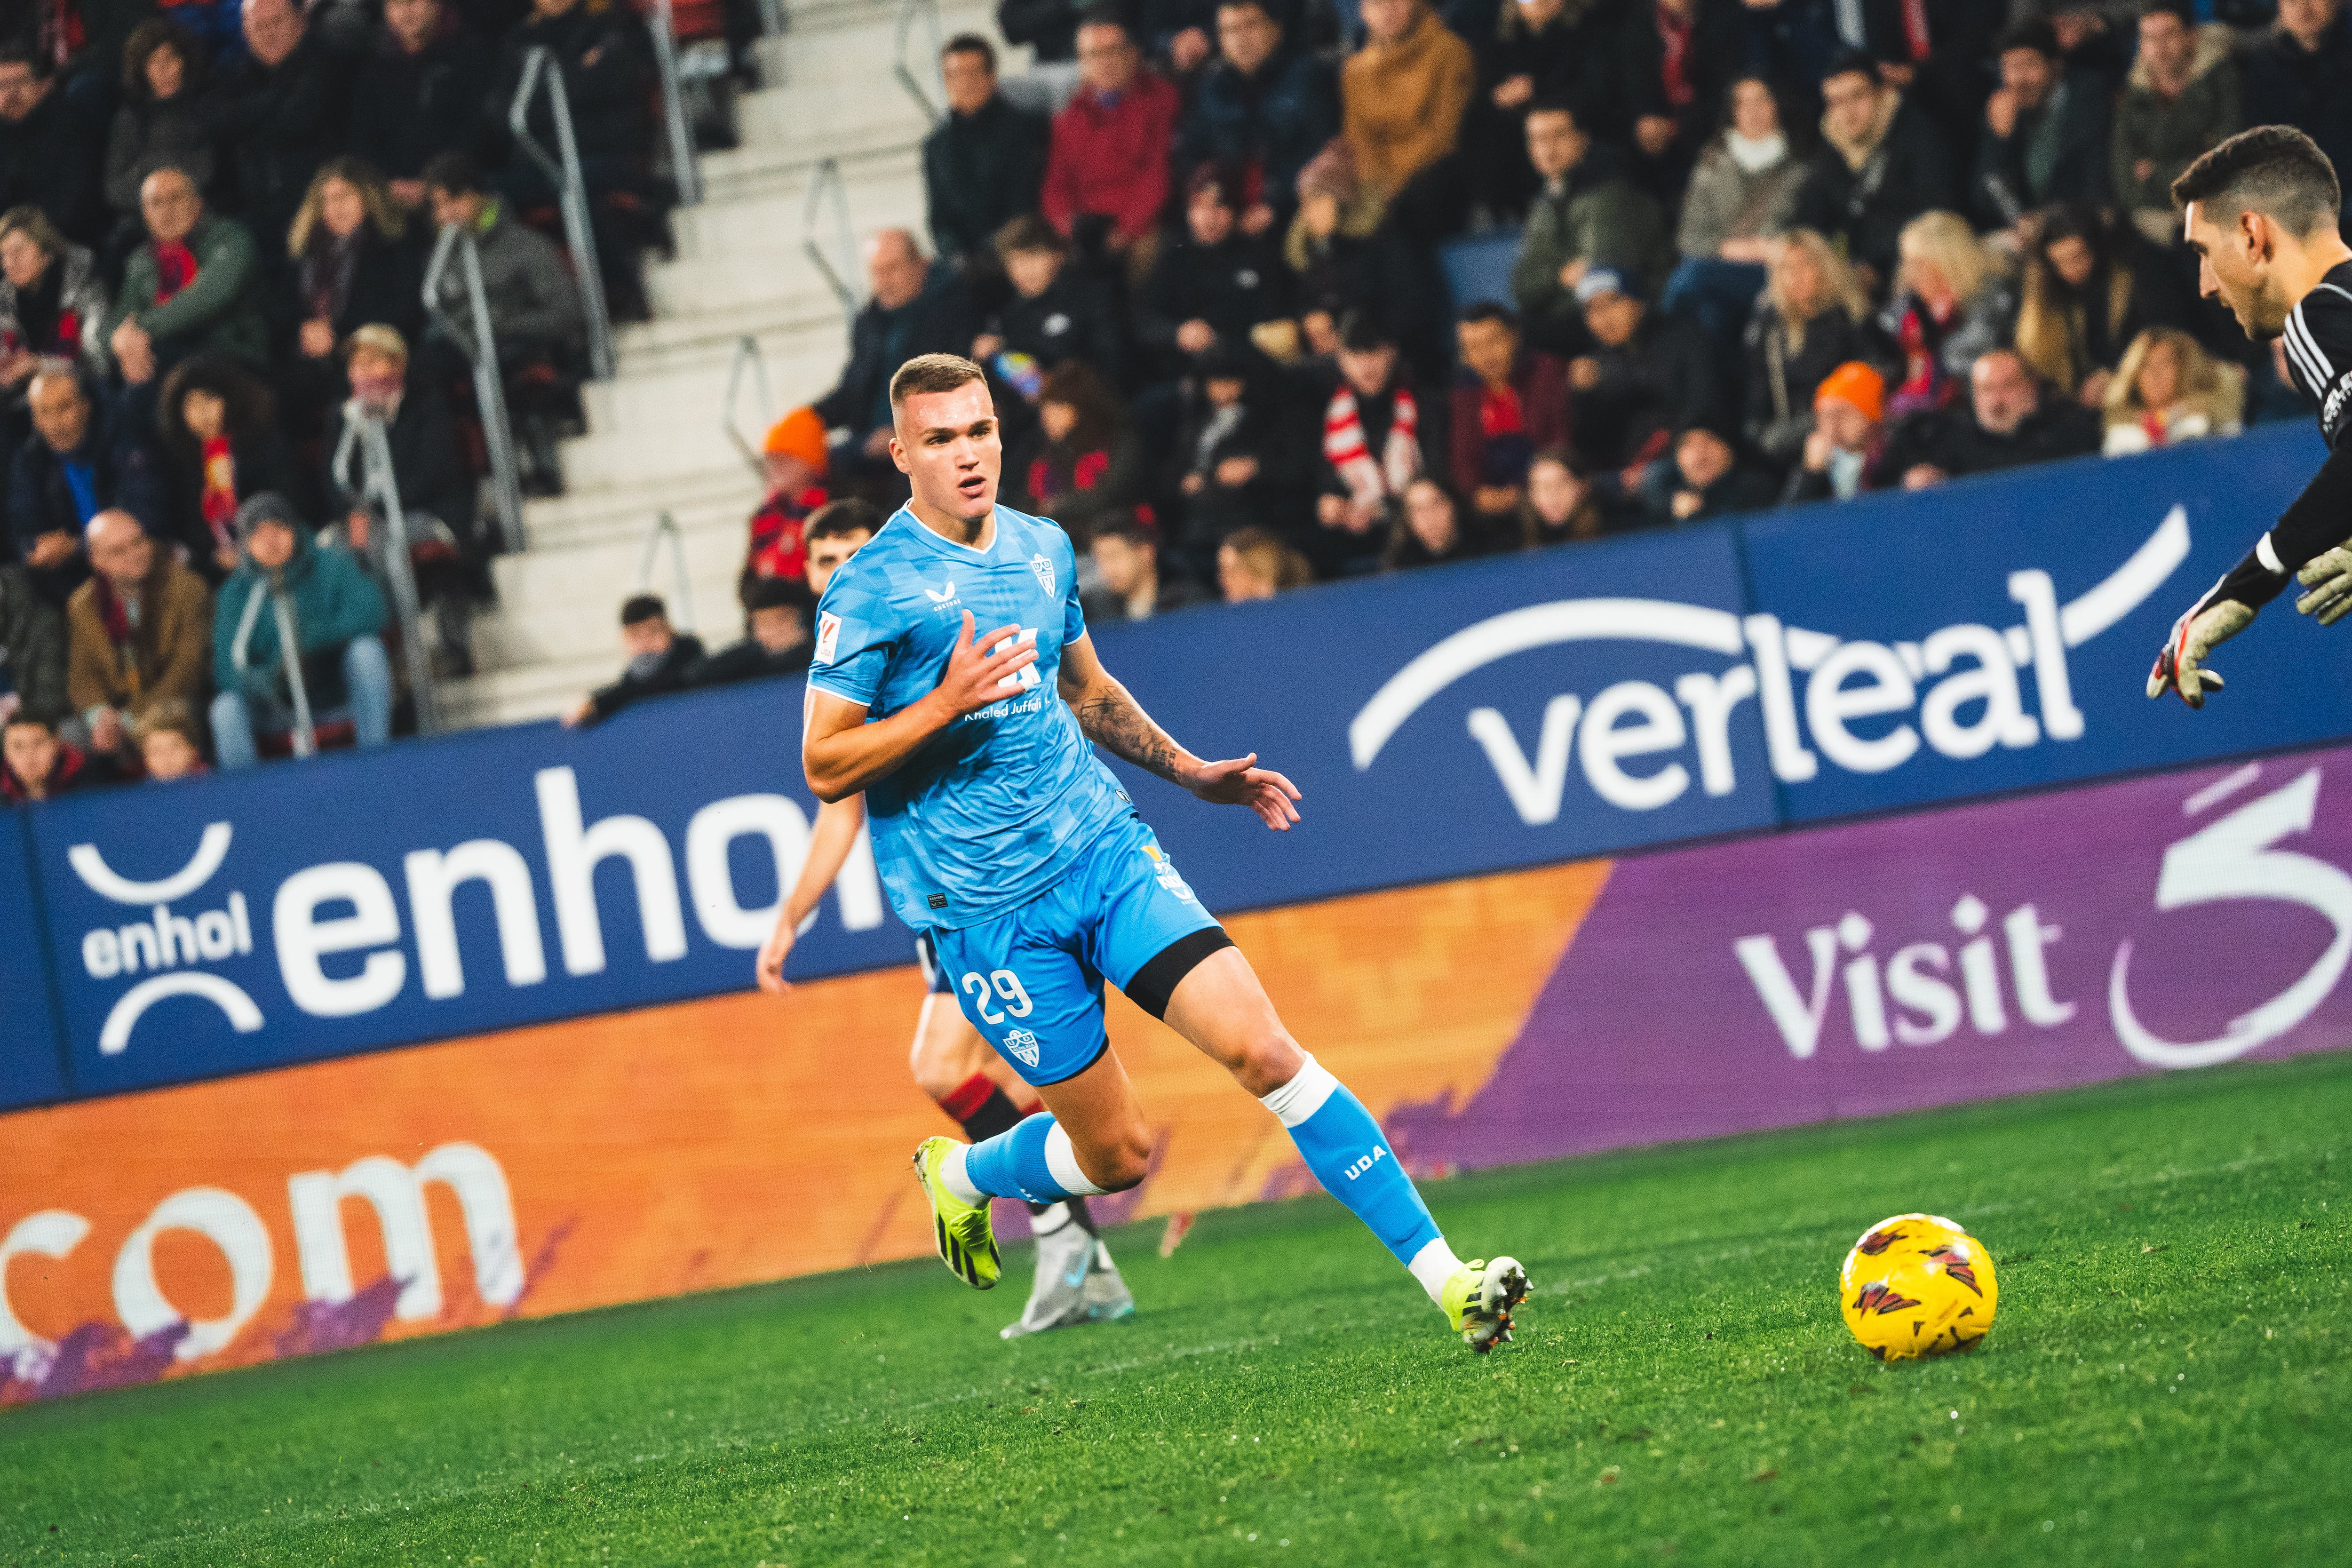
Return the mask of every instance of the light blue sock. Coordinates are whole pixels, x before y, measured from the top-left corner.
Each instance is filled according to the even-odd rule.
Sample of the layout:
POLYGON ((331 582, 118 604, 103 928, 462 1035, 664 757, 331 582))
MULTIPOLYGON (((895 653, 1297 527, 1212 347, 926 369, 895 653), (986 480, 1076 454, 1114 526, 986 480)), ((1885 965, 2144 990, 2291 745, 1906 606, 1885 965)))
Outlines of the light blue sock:
POLYGON ((1377 1121, 1349 1090, 1311 1057, 1290 1082, 1260 1101, 1284 1122, 1307 1165, 1325 1188, 1353 1212, 1397 1258, 1419 1277, 1434 1260, 1423 1255, 1434 1243, 1449 1261, 1441 1233, 1411 1179, 1392 1153, 1377 1121))
MULTIPOLYGON (((1068 1137, 1049 1114, 1040 1112, 1028 1117, 1010 1130, 961 1151, 961 1177, 980 1194, 1049 1205, 1074 1196, 1100 1194, 1104 1190, 1087 1181, 1076 1161, 1068 1137)), ((946 1176, 951 1186, 957 1184, 952 1164, 946 1176)))

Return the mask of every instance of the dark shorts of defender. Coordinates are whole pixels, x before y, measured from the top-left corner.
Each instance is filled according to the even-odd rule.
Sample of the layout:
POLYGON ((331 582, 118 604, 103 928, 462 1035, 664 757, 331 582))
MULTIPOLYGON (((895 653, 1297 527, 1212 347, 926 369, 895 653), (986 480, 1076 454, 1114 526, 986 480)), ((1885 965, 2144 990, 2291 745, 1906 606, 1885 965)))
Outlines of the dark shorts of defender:
POLYGON ((1176 985, 1210 954, 1234 943, 1172 866, 1149 827, 1131 812, 1106 829, 1052 888, 1013 910, 969 927, 927 930, 918 936, 918 952, 930 991, 955 994, 966 1017, 1032 1088, 1046 1088, 1084 1072, 1108 1048, 1101 991, 1106 979, 1157 1019, 1163 1016, 1176 985))

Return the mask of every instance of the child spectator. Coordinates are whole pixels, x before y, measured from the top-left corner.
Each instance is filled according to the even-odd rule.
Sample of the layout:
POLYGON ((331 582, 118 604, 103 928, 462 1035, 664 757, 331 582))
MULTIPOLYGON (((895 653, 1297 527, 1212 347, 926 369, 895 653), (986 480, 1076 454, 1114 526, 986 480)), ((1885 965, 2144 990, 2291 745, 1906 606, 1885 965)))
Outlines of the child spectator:
POLYGON ((1922 410, 1950 407, 1960 400, 1969 373, 1978 356, 2008 342, 2017 310, 2015 293, 1996 260, 1958 215, 1939 211, 1920 216, 1905 226, 1899 243, 1901 259, 1895 297, 1880 318, 1883 329, 1901 355, 1902 369, 1889 401, 1889 416, 1899 418, 1922 410))
POLYGON ((23 566, 0 564, 0 721, 18 711, 54 721, 69 711, 66 680, 67 644, 63 621, 57 609, 40 597, 23 566))
POLYGON ((1533 457, 1538 449, 1569 444, 1566 368, 1555 356, 1522 348, 1516 315, 1492 303, 1474 306, 1464 315, 1458 331, 1462 364, 1452 393, 1452 486, 1487 520, 1517 510, 1533 457))
POLYGON ((1742 463, 1726 432, 1703 424, 1691 426, 1676 436, 1671 453, 1648 465, 1634 493, 1648 526, 1668 526, 1767 508, 1777 501, 1780 488, 1774 480, 1742 463))
POLYGON ((108 305, 91 252, 65 239, 37 207, 20 206, 0 215, 0 384, 13 410, 22 408, 27 384, 45 360, 76 363, 83 374, 98 382, 110 374, 112 366, 105 347, 103 329, 108 305))
POLYGON ((1109 517, 1096 525, 1088 548, 1097 580, 1096 587, 1081 592, 1081 606, 1089 626, 1141 621, 1201 601, 1202 591, 1186 574, 1162 572, 1160 562, 1158 529, 1131 513, 1109 517))
POLYGON ((1006 222, 1037 208, 1052 127, 1044 116, 1011 104, 999 89, 995 49, 986 39, 973 33, 950 38, 940 57, 948 111, 923 142, 923 169, 929 223, 940 256, 984 268, 992 264, 992 240, 1006 222))
POLYGON ((204 193, 212 189, 217 171, 213 126, 204 100, 205 62, 203 47, 173 20, 152 16, 131 31, 121 60, 121 101, 114 115, 107 146, 104 195, 114 224, 109 254, 121 257, 137 243, 142 226, 141 188, 147 176, 163 168, 178 168, 204 193))
POLYGON ((1185 521, 1183 543, 1189 559, 1205 565, 1218 542, 1242 527, 1255 526, 1284 531, 1303 500, 1299 454, 1282 399, 1240 352, 1220 350, 1202 356, 1196 366, 1181 426, 1171 451, 1171 475, 1185 521))
POLYGON ((1195 170, 1188 183, 1184 234, 1162 252, 1135 308, 1138 344, 1153 358, 1153 370, 1168 378, 1181 374, 1186 360, 1219 345, 1243 345, 1256 324, 1286 314, 1287 279, 1269 241, 1239 231, 1239 205, 1246 198, 1246 177, 1236 168, 1208 163, 1195 170))
POLYGON ((205 774, 211 771, 204 761, 201 727, 193 706, 184 699, 167 698, 149 703, 133 730, 145 778, 150 783, 170 782, 205 774))
MULTIPOLYGON (((971 356, 993 372, 1000 385, 1010 388, 1024 404, 1034 405, 1045 374, 1071 359, 1089 363, 1115 386, 1124 384, 1124 327, 1106 289, 1070 268, 1071 246, 1052 225, 1034 216, 1014 219, 997 236, 996 247, 1013 285, 1013 296, 999 311, 990 330, 972 340, 971 356)), ((1025 411, 1000 407, 1000 413, 1020 417, 1025 411)))
POLYGON ((1391 522, 1381 562, 1384 571, 1404 570, 1475 557, 1515 547, 1517 542, 1487 520, 1464 517, 1454 496, 1441 480, 1424 474, 1407 486, 1401 503, 1391 508, 1391 522))
POLYGON ((241 552, 234 524, 243 501, 268 491, 292 492, 296 479, 276 425, 273 396, 265 384, 229 358, 204 354, 183 363, 165 378, 159 416, 169 494, 168 537, 178 542, 207 582, 216 584, 236 569, 241 552))
POLYGON ((1263 528, 1246 527, 1235 531, 1220 543, 1217 553, 1217 574, 1222 602, 1231 605, 1268 599, 1312 581, 1312 572, 1305 557, 1263 528))
POLYGON ((1339 132, 1339 82, 1330 66, 1311 48, 1297 46, 1264 0, 1222 0, 1215 11, 1218 56, 1197 78, 1179 136, 1178 164, 1189 170, 1213 163, 1244 170, 1242 189, 1227 193, 1240 208, 1239 227, 1246 235, 1265 235, 1288 225, 1297 203, 1297 182, 1302 170, 1339 132))
POLYGON ((2174 238, 2177 222, 2169 194, 2171 184, 2195 158, 2242 127, 2238 70, 2231 58, 2232 30, 2225 26, 2197 26, 2190 0, 2151 0, 2138 17, 2139 50, 2114 113, 2111 179, 2117 205, 2148 242, 2164 246, 2174 238))
POLYGON ((181 359, 203 351, 233 354, 257 367, 268 363, 268 332, 260 305, 261 287, 254 240, 236 222, 210 214, 190 176, 177 168, 164 168, 149 174, 142 185, 142 206, 149 237, 127 260, 109 342, 126 383, 152 384, 181 359))
POLYGON ((1361 0, 1360 16, 1368 35, 1365 45, 1347 59, 1341 70, 1342 126, 1360 175, 1380 194, 1406 234, 1419 243, 1433 243, 1457 228, 1467 201, 1463 183, 1447 161, 1454 154, 1476 79, 1471 49, 1429 10, 1423 0, 1361 0))
POLYGON ((291 625, 304 697, 315 729, 349 718, 358 747, 378 747, 389 740, 394 683, 382 634, 388 617, 383 596, 355 554, 339 545, 315 542, 297 512, 282 495, 260 494, 246 503, 236 518, 244 559, 219 590, 213 624, 213 675, 216 690, 209 713, 220 768, 229 772, 257 764, 261 739, 293 732, 299 718, 282 627, 291 625))
POLYGON ((80 749, 61 741, 52 720, 22 710, 10 715, 0 731, 0 797, 14 806, 44 802, 117 782, 114 773, 104 762, 86 756, 80 749))
POLYGON ((760 579, 799 580, 805 569, 804 527, 810 516, 827 502, 828 447, 823 420, 813 408, 803 407, 790 411, 768 430, 761 450, 770 491, 750 520, 750 538, 739 594, 748 609, 751 593, 760 579))
POLYGON ((1145 275, 1157 249, 1157 225, 1169 191, 1170 160, 1181 99, 1174 87, 1145 68, 1126 25, 1108 11, 1089 11, 1077 27, 1078 91, 1055 120, 1039 208, 1054 227, 1088 249, 1096 234, 1106 249, 1127 259, 1132 279, 1145 275))
POLYGON ((813 605, 822 595, 835 571, 883 527, 883 517, 874 505, 860 498, 850 497, 829 502, 809 517, 804 534, 805 549, 804 580, 813 605))
POLYGON ((27 403, 35 432, 20 447, 10 468, 6 517, 16 556, 29 570, 34 586, 46 601, 60 609, 89 574, 82 531, 100 511, 118 508, 132 513, 152 536, 165 532, 168 509, 156 459, 138 429, 131 429, 67 362, 46 361, 27 386, 27 403))
POLYGON ((1782 499, 1787 502, 1852 499, 1864 490, 1881 489, 1892 480, 1880 466, 1887 447, 1884 421, 1886 408, 1885 378, 1875 367, 1859 360, 1841 364, 1822 380, 1813 395, 1813 427, 1805 438, 1801 462, 1790 477, 1782 499))
POLYGON ((809 668, 814 647, 811 630, 814 602, 799 575, 761 577, 750 584, 744 597, 749 634, 740 641, 698 662, 687 672, 686 683, 695 689, 801 674, 809 668))
POLYGON ((664 602, 656 595, 639 594, 624 602, 620 616, 623 647, 629 658, 619 679, 590 694, 563 714, 561 721, 568 728, 580 728, 604 721, 634 701, 686 689, 691 672, 704 658, 704 647, 696 637, 673 631, 664 602))
POLYGON ((1098 521, 1131 514, 1145 485, 1145 460, 1113 390, 1088 365, 1073 360, 1045 375, 1039 396, 1037 428, 1023 445, 1020 459, 1008 465, 1026 510, 1056 521, 1083 552, 1098 521))
POLYGON ((1384 545, 1383 526, 1389 512, 1412 480, 1433 468, 1433 455, 1445 451, 1441 405, 1416 390, 1402 369, 1395 344, 1370 319, 1358 314, 1343 322, 1338 360, 1340 375, 1324 410, 1317 514, 1319 530, 1317 551, 1328 575, 1348 575, 1372 570, 1384 545))
POLYGON ((2154 327, 2142 331, 2131 342, 2106 388, 2105 403, 2105 430, 2103 449, 2107 456, 2129 455, 2215 436, 2234 436, 2241 431, 2246 377, 2244 368, 2210 357, 2190 334, 2174 327, 2154 327))
POLYGON ((212 595, 202 579, 167 548, 160 548, 128 512, 100 512, 88 529, 88 549, 94 573, 68 603, 68 695, 93 752, 105 755, 118 771, 134 774, 139 770, 131 728, 151 703, 163 700, 196 700, 205 686, 211 626, 212 595))
POLYGON ((492 71, 490 53, 479 36, 463 21, 450 16, 440 0, 383 0, 383 26, 353 84, 349 153, 383 174, 394 202, 414 212, 428 201, 424 171, 436 157, 476 146, 492 71))
POLYGON ((1540 185, 1531 205, 1512 274, 1512 289, 1532 342, 1548 352, 1571 354, 1589 347, 1576 288, 1589 269, 1603 267, 1647 287, 1664 278, 1670 260, 1664 219, 1655 201, 1631 184, 1622 153, 1591 139, 1577 111, 1563 102, 1538 101, 1526 116, 1526 147, 1540 185))
POLYGON ((1783 132, 1777 97, 1769 81, 1748 74, 1731 85, 1727 126, 1700 150, 1685 200, 1677 239, 1682 257, 1661 296, 1661 308, 1671 312, 1686 306, 1714 338, 1727 344, 1745 326, 1765 285, 1775 240, 1789 226, 1806 174, 1783 132))
POLYGON ((2014 342, 2035 373, 2053 388, 2092 408, 2103 406, 2109 378, 2129 343, 2147 327, 2185 325, 2189 313, 2161 256, 2153 254, 2127 224, 2110 228, 2096 213, 2062 206, 2032 223, 2014 342))
POLYGON ((1869 321, 1869 299, 1849 265, 1814 231, 1800 229, 1784 235, 1770 268, 1765 297, 1748 330, 1745 431, 1748 441, 1770 461, 1784 468, 1798 456, 1813 426, 1813 391, 1833 369, 1851 361, 1890 359, 1889 351, 1869 321))

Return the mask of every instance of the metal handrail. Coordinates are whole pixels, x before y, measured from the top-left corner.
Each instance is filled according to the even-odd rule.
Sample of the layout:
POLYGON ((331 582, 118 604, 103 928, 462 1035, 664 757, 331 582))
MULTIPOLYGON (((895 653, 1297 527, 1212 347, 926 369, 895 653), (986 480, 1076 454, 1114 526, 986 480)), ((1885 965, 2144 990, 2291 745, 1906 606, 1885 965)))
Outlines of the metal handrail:
POLYGON ((944 100, 944 84, 940 79, 939 60, 944 41, 944 30, 938 0, 902 0, 897 22, 893 55, 893 75, 902 88, 933 124, 944 118, 944 104, 935 100, 907 62, 907 47, 919 16, 928 18, 930 47, 931 81, 940 81, 940 99, 944 100))
POLYGON ((780 36, 788 30, 789 20, 783 0, 759 0, 758 9, 763 36, 780 36))
POLYGON ((302 664, 297 613, 286 590, 282 568, 271 568, 267 576, 278 642, 280 659, 286 670, 294 721, 290 738, 291 752, 297 759, 310 759, 317 754, 316 730, 307 688, 307 678, 302 664))
POLYGON ((827 283, 846 315, 854 319, 863 303, 862 294, 846 279, 857 272, 856 237, 849 215, 845 183, 837 160, 826 156, 814 169, 803 212, 803 253, 827 283), (829 194, 835 209, 835 238, 842 261, 837 267, 818 238, 819 209, 829 194))
POLYGON ((738 338, 730 362, 721 409, 721 423, 723 431, 756 476, 764 479, 766 469, 761 448, 744 437, 736 416, 738 399, 746 366, 750 368, 757 394, 762 435, 774 419, 773 402, 762 353, 756 339, 747 333, 738 338))
POLYGON ((678 205, 692 205, 702 200, 702 185, 698 155, 684 103, 671 0, 654 0, 646 23, 656 62, 672 165, 672 175, 678 205))
POLYGON ((437 697, 421 626, 422 606, 415 578, 408 529, 383 419, 356 397, 342 405, 344 429, 331 461, 331 469, 345 491, 373 506, 383 519, 386 536, 380 558, 392 595, 401 630, 418 732, 429 735, 441 731, 437 697), (362 469, 355 483, 350 468, 355 452, 362 469))
POLYGON ((639 574, 640 592, 650 588, 659 547, 666 537, 669 543, 672 562, 675 603, 671 607, 670 622, 677 630, 690 634, 697 630, 682 531, 669 510, 657 511, 646 540, 639 574))
POLYGON ((451 223, 441 229, 423 285, 423 300, 427 311, 471 363, 477 405, 482 419, 501 538, 509 552, 519 552, 526 548, 519 468, 475 238, 467 226, 451 223), (454 255, 457 259, 470 319, 463 324, 443 310, 440 297, 442 278, 454 255))
POLYGON ((586 318, 592 376, 610 380, 616 366, 612 330, 595 252, 587 198, 561 66, 551 68, 549 47, 541 44, 529 50, 517 92, 509 111, 509 126, 518 143, 557 187, 564 226, 586 318), (558 156, 552 157, 530 136, 527 124, 530 100, 544 82, 558 141, 558 156))

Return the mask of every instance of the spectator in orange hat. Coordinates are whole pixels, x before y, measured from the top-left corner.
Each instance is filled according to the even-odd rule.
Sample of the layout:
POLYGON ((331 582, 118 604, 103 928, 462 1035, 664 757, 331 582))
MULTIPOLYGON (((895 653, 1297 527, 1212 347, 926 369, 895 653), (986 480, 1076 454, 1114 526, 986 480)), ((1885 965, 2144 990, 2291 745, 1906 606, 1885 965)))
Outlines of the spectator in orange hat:
POLYGON ((1885 447, 1885 381, 1883 374, 1864 362, 1850 361, 1836 367, 1818 384, 1814 399, 1815 427, 1804 445, 1801 464, 1791 476, 1784 500, 1791 501, 1834 499, 1849 500, 1862 491, 1887 487, 1886 478, 1879 469, 1885 447))
POLYGON ((755 580, 765 577, 799 578, 804 571, 804 529, 808 516, 829 499, 825 485, 829 464, 824 422, 813 407, 800 406, 784 415, 768 432, 762 447, 770 489, 769 494, 750 520, 749 547, 740 592, 747 596, 755 580))

